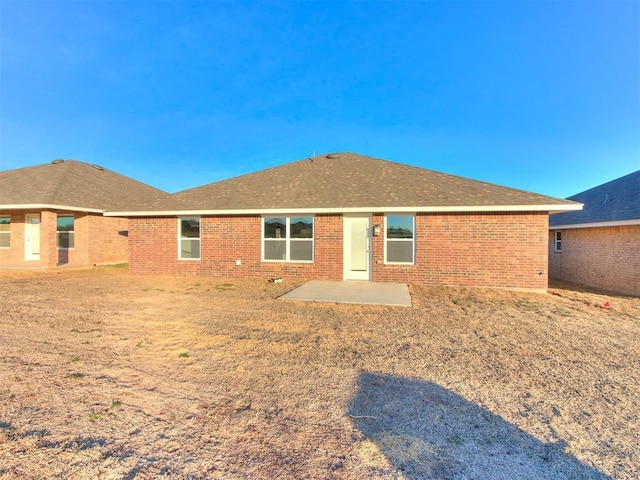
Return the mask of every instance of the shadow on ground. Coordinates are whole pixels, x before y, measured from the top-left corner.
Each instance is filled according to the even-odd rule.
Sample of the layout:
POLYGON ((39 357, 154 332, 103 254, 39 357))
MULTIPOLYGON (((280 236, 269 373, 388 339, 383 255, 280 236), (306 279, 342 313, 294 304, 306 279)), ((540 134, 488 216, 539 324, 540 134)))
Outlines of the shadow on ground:
POLYGON ((362 372, 358 380, 358 390, 349 410, 349 414, 357 428, 370 440, 374 442, 395 468, 408 479, 544 479, 606 479, 610 478, 597 470, 582 463, 574 457, 563 452, 563 442, 546 444, 483 408, 434 383, 362 372))

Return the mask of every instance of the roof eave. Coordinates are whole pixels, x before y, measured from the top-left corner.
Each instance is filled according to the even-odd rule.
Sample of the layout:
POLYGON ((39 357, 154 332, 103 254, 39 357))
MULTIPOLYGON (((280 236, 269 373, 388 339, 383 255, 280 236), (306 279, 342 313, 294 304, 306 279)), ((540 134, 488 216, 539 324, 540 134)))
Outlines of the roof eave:
POLYGON ((106 211, 104 209, 100 209, 85 207, 63 205, 51 204, 0 204, 0 210, 36 210, 49 209, 58 210, 73 211, 93 213, 102 213, 106 211))
POLYGON ((598 222, 578 223, 572 224, 554 225, 550 225, 549 228, 551 230, 572 229, 587 228, 595 228, 610 227, 625 226, 640 225, 640 219, 632 219, 628 220, 606 221, 598 222))
POLYGON ((572 203, 570 204, 515 205, 449 206, 407 206, 393 207, 377 206, 355 207, 317 208, 283 208, 261 209, 203 209, 165 210, 117 211, 105 211, 104 216, 146 217, 161 216, 210 215, 259 215, 292 214, 320 214, 343 213, 369 213, 374 212, 397 213, 404 212, 427 213, 448 213, 513 212, 560 212, 578 210, 582 210, 582 204, 572 203))

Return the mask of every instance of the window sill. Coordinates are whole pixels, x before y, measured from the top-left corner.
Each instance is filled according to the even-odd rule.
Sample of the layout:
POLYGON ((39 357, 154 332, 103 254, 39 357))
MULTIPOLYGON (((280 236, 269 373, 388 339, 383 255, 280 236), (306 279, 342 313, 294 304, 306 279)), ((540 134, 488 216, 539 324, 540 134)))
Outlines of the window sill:
POLYGON ((301 261, 291 260, 271 260, 263 259, 262 262, 265 263, 281 263, 292 264, 292 263, 296 264, 300 263, 305 264, 313 264, 314 262, 313 260, 309 261, 299 260, 301 261))

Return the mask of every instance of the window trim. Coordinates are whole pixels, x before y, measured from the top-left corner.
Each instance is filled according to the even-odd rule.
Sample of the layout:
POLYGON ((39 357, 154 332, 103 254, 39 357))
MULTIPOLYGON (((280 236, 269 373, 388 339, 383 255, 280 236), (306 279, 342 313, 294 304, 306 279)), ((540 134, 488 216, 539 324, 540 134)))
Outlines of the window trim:
POLYGON ((384 244, 384 265, 415 265, 416 259, 416 213, 397 213, 395 212, 390 214, 385 213, 384 218, 384 228, 383 232, 384 244), (404 216, 408 216, 412 217, 413 239, 388 239, 387 235, 388 217, 402 217, 404 216), (388 243, 389 240, 392 242, 412 242, 412 262, 399 262, 389 261, 387 257, 388 243))
POLYGON ((178 216, 177 219, 177 248, 178 260, 183 261, 201 261, 202 255, 202 233, 201 229, 202 225, 202 216, 178 216), (199 235, 197 238, 193 237, 184 237, 184 239, 193 240, 198 240, 199 244, 199 256, 196 258, 182 258, 182 252, 181 243, 183 239, 182 234, 182 228, 181 230, 183 220, 189 220, 191 219, 198 219, 198 225, 199 235))
POLYGON ((557 230, 555 231, 554 232, 554 252, 557 253, 562 253, 562 234, 561 236, 562 231, 561 230, 557 230))
POLYGON ((6 231, 1 231, 0 229, 0 235, 5 235, 8 237, 9 241, 9 245, 5 247, 0 246, 0 249, 10 249, 11 247, 11 216, 9 215, 2 215, 1 214, 0 219, 5 219, 5 218, 9 220, 8 224, 10 228, 6 231))
POLYGON ((75 222, 76 218, 75 215, 64 215, 56 214, 56 242, 57 250, 75 250, 75 222), (58 225, 57 223, 59 218, 67 218, 69 217, 73 219, 73 230, 69 231, 62 231, 58 230, 58 225), (73 240, 73 247, 60 247, 60 237, 58 236, 62 233, 70 234, 69 238, 73 240))
POLYGON ((285 214, 281 215, 263 215, 261 218, 261 261, 269 263, 302 263, 313 264, 315 261, 315 238, 316 230, 315 215, 306 215, 285 214), (292 239, 290 226, 292 218, 299 218, 302 217, 307 217, 312 219, 312 237, 309 239, 292 239), (265 218, 285 218, 285 239, 273 239, 265 238, 265 218), (265 259, 265 241, 269 240, 285 241, 285 260, 275 259, 265 259), (311 242, 311 260, 293 260, 290 258, 291 252, 291 242, 311 242))

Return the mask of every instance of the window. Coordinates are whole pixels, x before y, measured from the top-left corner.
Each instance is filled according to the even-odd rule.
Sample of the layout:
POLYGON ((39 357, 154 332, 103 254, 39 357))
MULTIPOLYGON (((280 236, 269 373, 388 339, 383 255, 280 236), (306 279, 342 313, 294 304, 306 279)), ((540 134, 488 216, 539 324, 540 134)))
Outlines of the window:
POLYGON ((57 247, 60 249, 74 249, 74 216, 57 216, 57 247))
POLYGON ((263 260, 268 261, 313 262, 314 239, 313 235, 314 221, 313 217, 263 217, 263 260))
POLYGON ((10 248, 10 216, 0 216, 0 248, 10 248))
POLYGON ((555 231, 554 251, 557 252, 561 252, 562 250, 562 244, 561 231, 555 231))
POLYGON ((200 217, 178 218, 179 224, 179 259, 184 260, 200 260, 200 246, 201 242, 200 233, 200 217))
POLYGON ((389 215, 385 217, 385 263, 410 264, 414 263, 415 242, 414 229, 415 223, 413 215, 389 215))

